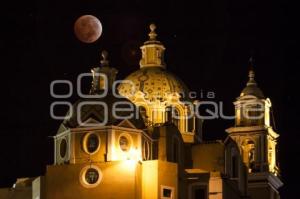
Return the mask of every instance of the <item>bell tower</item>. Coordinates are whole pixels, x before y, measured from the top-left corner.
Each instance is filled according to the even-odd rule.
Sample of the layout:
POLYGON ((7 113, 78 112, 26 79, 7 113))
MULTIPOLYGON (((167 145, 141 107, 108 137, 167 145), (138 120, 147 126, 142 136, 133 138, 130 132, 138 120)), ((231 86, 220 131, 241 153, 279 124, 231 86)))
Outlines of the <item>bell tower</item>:
POLYGON ((278 194, 278 188, 282 186, 282 183, 278 177, 279 171, 276 158, 277 158, 276 150, 277 142, 279 135, 273 130, 270 118, 271 109, 272 105, 270 99, 265 97, 262 91, 258 86, 255 80, 255 73, 253 67, 252 57, 249 61, 250 66, 249 75, 248 74, 249 79, 244 89, 234 103, 235 107, 235 126, 227 129, 228 136, 236 142, 239 148, 242 159, 248 170, 249 178, 249 191, 251 194, 252 185, 254 194, 260 193, 255 189, 265 190, 263 194, 255 196, 254 198, 270 198, 268 194, 278 194))

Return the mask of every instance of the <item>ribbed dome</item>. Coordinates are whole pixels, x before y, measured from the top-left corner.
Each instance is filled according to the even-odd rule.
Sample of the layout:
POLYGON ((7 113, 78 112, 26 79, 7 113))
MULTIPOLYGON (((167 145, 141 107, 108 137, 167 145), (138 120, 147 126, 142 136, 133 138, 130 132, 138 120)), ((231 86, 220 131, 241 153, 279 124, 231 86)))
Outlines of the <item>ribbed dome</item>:
POLYGON ((183 99, 187 99, 189 91, 185 84, 177 77, 173 74, 167 71, 161 67, 144 67, 134 72, 124 79, 132 82, 132 84, 128 83, 123 83, 118 87, 119 93, 123 96, 128 97, 128 96, 136 94, 136 92, 140 91, 145 94, 145 99, 151 100, 158 99, 165 100, 171 94, 177 93, 181 95, 183 99))

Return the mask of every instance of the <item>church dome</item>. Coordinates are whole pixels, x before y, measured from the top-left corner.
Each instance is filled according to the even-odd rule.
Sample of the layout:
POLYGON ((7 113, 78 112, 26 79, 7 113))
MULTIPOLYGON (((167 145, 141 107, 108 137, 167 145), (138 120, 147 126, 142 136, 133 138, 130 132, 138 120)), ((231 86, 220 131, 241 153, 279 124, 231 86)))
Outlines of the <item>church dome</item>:
POLYGON ((145 99, 153 100, 161 98, 164 99, 170 95, 170 94, 177 93, 184 98, 188 98, 188 93, 189 93, 188 89, 184 83, 177 77, 173 74, 161 67, 144 67, 134 72, 124 79, 133 83, 125 83, 120 85, 118 89, 120 94, 124 96, 132 95, 136 94, 136 92, 140 91, 145 94, 145 99))
POLYGON ((129 99, 140 91, 144 94, 144 98, 148 100, 155 100, 157 99, 163 101, 167 99, 171 95, 178 94, 184 99, 188 99, 189 91, 185 84, 178 77, 171 73, 166 70, 166 65, 164 61, 164 54, 165 48, 161 42, 156 40, 157 35, 155 31, 156 27, 153 23, 150 26, 149 40, 143 43, 145 44, 140 47, 142 52, 142 57, 140 61, 140 69, 134 72, 127 77, 123 83, 119 85, 118 90, 121 95, 127 97, 129 99))
POLYGON ((256 86, 246 86, 242 91, 240 96, 252 95, 261 99, 265 98, 264 97, 264 95, 261 89, 256 86))
POLYGON ((255 78, 255 74, 252 68, 249 72, 249 79, 246 86, 242 91, 240 95, 242 97, 247 95, 251 95, 256 97, 260 99, 264 99, 265 97, 261 89, 258 87, 256 82, 254 78, 255 78))

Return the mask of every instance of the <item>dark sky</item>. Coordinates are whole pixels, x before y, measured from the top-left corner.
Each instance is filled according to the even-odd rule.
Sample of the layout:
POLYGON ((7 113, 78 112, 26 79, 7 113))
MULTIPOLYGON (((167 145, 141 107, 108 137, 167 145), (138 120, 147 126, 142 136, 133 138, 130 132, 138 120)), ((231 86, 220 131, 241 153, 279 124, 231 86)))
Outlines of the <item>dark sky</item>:
MULTIPOLYGON (((232 114, 234 108, 232 103, 246 84, 248 69, 248 60, 251 55, 255 58, 255 69, 258 83, 266 95, 272 100, 277 132, 281 135, 279 155, 283 181, 286 185, 282 189, 282 198, 292 198, 299 190, 299 175, 294 173, 300 168, 296 163, 299 159, 299 120, 297 98, 299 90, 298 77, 299 57, 297 41, 299 36, 293 27, 297 25, 296 10, 286 1, 281 3, 269 0, 262 1, 254 0, 210 0, 200 1, 154 0, 150 1, 134 0, 129 1, 119 0, 99 0, 63 1, 59 0, 45 1, 41 0, 36 2, 12 2, 11 6, 3 5, 0 46, 2 51, 1 55, 1 79, 2 103, 0 115, 2 127, 0 137, 0 186, 8 186, 18 177, 43 175, 46 164, 51 164, 53 157, 53 150, 49 136, 54 136, 60 122, 51 119, 49 113, 50 104, 55 100, 50 95, 49 82, 58 79, 65 79, 75 82, 77 75, 83 72, 89 72, 91 67, 98 65, 101 49, 108 49, 111 65, 119 70, 119 79, 138 69, 139 53, 132 55, 132 51, 139 52, 139 47, 147 38, 149 23, 156 22, 159 40, 166 46, 166 55, 167 69, 176 74, 187 84, 190 90, 197 91, 199 96, 211 91, 216 93, 216 100, 224 103, 225 113, 232 114), (93 14, 101 20, 103 27, 103 33, 100 39, 92 44, 85 44, 78 41, 73 32, 73 24, 78 17, 85 14, 93 14)), ((220 119, 205 122, 204 132, 206 139, 224 138, 226 135, 224 130, 232 125, 234 121, 226 121, 220 119)), ((78 98, 75 94, 68 100, 73 102, 78 98)))

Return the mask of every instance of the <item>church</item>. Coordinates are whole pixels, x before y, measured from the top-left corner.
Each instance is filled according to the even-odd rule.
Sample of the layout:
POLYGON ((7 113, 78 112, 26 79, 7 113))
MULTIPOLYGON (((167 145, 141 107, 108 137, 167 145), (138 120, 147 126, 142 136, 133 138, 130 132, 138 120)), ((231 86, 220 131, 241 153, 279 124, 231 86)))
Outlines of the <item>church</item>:
POLYGON ((205 141, 203 137, 202 127, 204 120, 197 111, 202 101, 191 98, 188 87, 176 76, 168 71, 164 58, 165 46, 157 39, 156 26, 151 23, 149 37, 141 47, 140 69, 130 74, 122 81, 116 80, 117 70, 109 65, 107 52, 103 50, 101 64, 91 69, 92 81, 89 95, 82 96, 72 107, 59 127, 57 133, 54 137, 54 165, 47 165, 47 170, 44 176, 18 179, 12 188, 0 189, 0 198, 23 199, 158 199, 279 199, 280 195, 278 190, 283 184, 280 178, 280 172, 276 158, 277 144, 279 134, 273 130, 270 115, 272 105, 270 100, 257 85, 253 68, 249 72, 248 79, 243 90, 233 103, 235 108, 235 121, 231 128, 225 129, 228 135, 225 140, 205 141))

